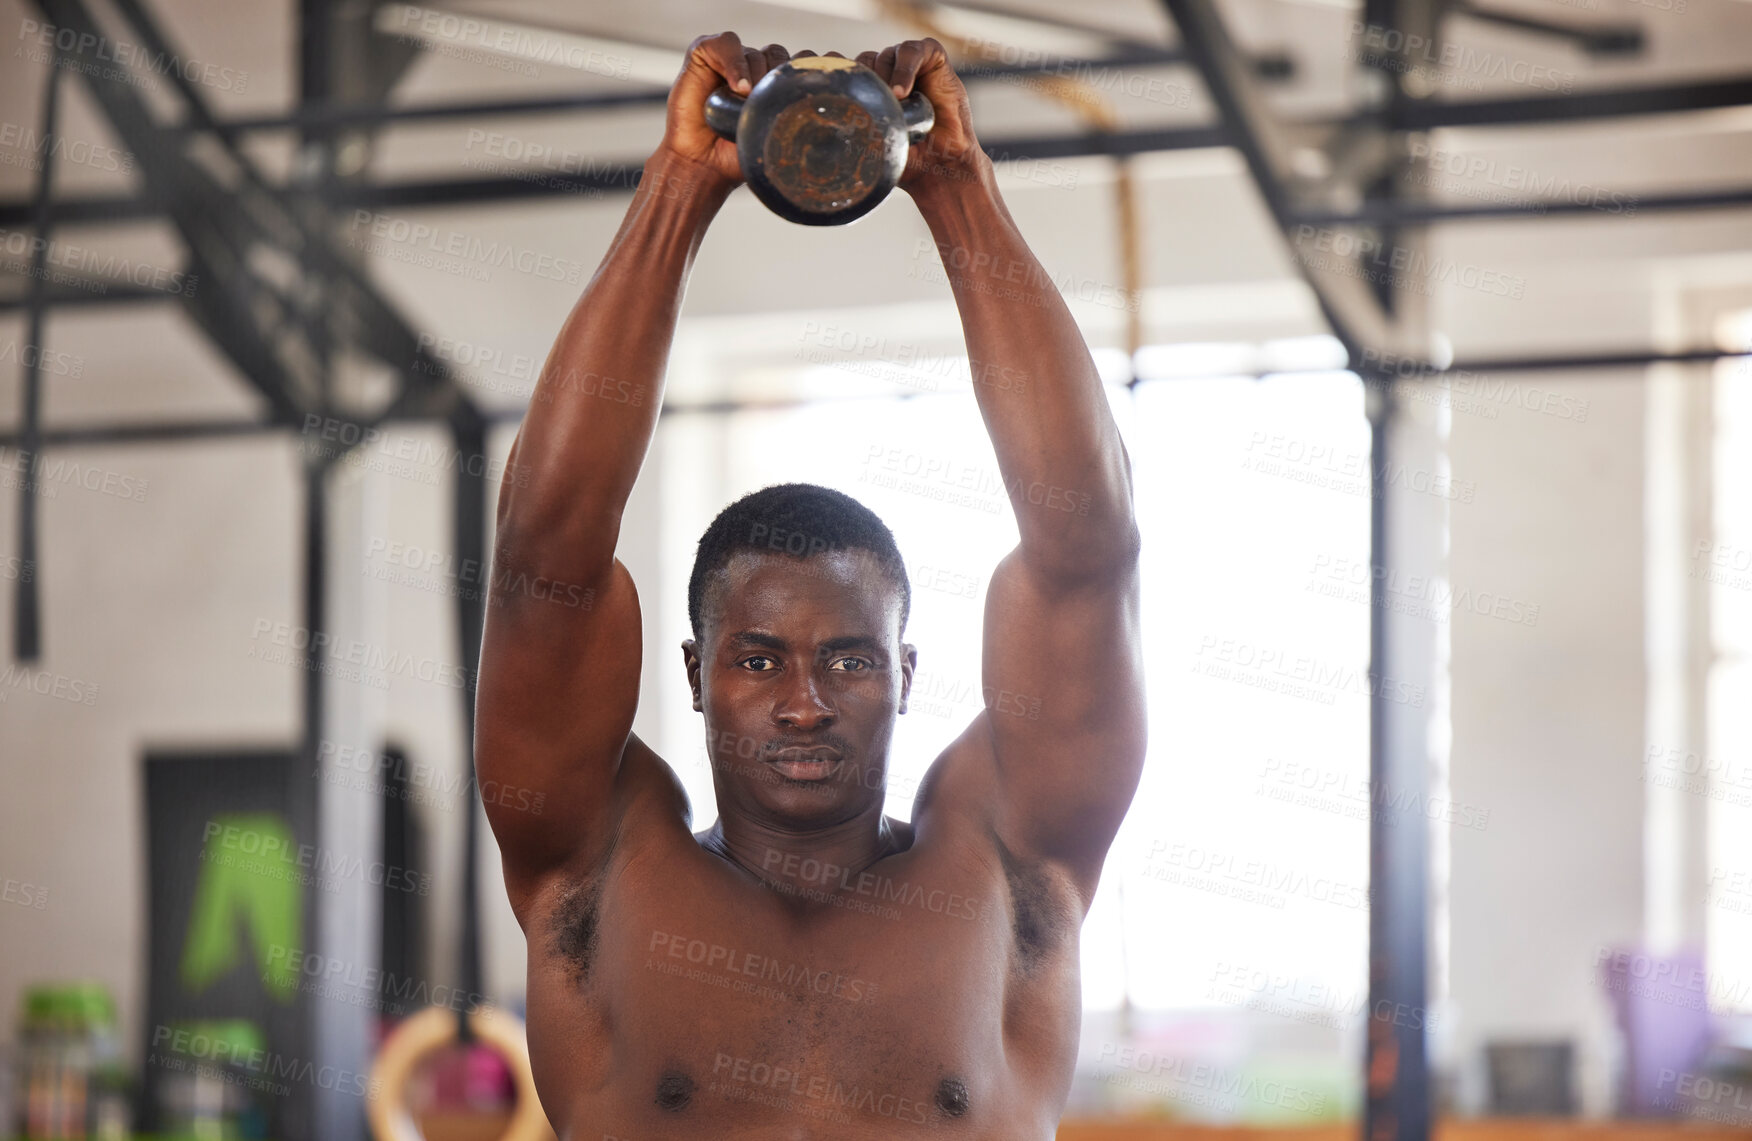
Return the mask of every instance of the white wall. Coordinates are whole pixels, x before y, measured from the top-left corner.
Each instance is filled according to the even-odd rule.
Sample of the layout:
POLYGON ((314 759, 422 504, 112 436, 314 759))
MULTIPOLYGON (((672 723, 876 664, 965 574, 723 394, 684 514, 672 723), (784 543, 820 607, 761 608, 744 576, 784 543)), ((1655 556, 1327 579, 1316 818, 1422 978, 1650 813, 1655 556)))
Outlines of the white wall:
POLYGON ((1563 380, 1523 374, 1493 378, 1587 403, 1585 424, 1495 401, 1484 405, 1496 418, 1458 412, 1452 419, 1451 452, 1454 478, 1474 481, 1475 499, 1451 506, 1453 589, 1506 596, 1512 605, 1499 611, 1458 610, 1452 621, 1453 733, 1451 779, 1454 802, 1489 812, 1486 828, 1451 828, 1451 993, 1463 1106, 1483 1106, 1482 1045, 1489 1039, 1567 1038, 1577 1043, 1579 1092, 1590 1113, 1606 1112, 1614 1034, 1605 995, 1593 978, 1600 949, 1638 939, 1643 919, 1642 772, 1645 677, 1642 637, 1643 389, 1637 375, 1563 380))

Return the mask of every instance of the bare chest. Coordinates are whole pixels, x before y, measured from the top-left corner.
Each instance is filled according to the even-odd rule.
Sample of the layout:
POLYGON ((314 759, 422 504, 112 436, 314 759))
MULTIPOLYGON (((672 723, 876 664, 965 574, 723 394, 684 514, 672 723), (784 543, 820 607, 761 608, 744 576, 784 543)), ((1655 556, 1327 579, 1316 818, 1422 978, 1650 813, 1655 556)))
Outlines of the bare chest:
POLYGON ((1052 897, 1016 883, 1006 871, 907 853, 863 874, 824 872, 783 890, 757 885, 686 852, 641 866, 561 901, 547 918, 544 948, 531 928, 531 1052, 555 1045, 537 1064, 537 1083, 561 1085, 590 1104, 589 1116, 617 1115, 632 1137, 709 1124, 729 1137, 738 1125, 773 1135, 904 1135, 907 1128, 990 1121, 1014 1108, 1017 1091, 1073 1064, 1078 1001, 1075 918, 1052 897))

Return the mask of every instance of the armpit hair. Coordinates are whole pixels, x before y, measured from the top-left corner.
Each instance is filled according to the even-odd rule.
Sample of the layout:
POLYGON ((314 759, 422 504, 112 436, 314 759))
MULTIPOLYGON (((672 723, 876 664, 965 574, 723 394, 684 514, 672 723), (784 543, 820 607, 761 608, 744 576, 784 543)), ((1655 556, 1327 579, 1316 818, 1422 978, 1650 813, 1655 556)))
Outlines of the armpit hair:
POLYGON ((1018 963, 1025 973, 1032 971, 1063 945, 1067 930, 1075 932, 1075 918, 1048 874, 1038 861, 1029 861, 1016 856, 994 832, 992 837, 1004 871, 1009 893, 1011 909, 1012 947, 1018 963))
POLYGON ((555 909, 550 924, 551 947, 566 965, 575 983, 581 986, 588 982, 599 942, 601 882, 598 876, 588 881, 576 883, 567 888, 555 909))

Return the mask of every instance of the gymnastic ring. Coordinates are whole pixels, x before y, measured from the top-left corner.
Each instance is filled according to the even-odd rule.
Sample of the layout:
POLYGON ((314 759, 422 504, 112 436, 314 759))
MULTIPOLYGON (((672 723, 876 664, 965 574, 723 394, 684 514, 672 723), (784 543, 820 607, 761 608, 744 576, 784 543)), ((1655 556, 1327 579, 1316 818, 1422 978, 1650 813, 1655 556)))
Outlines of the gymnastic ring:
MULTIPOLYGON (((370 1071, 373 1096, 368 1099, 368 1118, 374 1141, 423 1141, 423 1136, 408 1107, 406 1097, 408 1082, 422 1060, 438 1049, 456 1040, 459 1028, 455 1011, 445 1007, 430 1007, 402 1021, 384 1040, 370 1071)), ((494 1006, 482 1006, 468 1013, 469 1025, 476 1037, 494 1048, 507 1062, 517 1085, 514 1113, 499 1141, 554 1141, 554 1135, 535 1088, 524 1023, 513 1014, 494 1006)))

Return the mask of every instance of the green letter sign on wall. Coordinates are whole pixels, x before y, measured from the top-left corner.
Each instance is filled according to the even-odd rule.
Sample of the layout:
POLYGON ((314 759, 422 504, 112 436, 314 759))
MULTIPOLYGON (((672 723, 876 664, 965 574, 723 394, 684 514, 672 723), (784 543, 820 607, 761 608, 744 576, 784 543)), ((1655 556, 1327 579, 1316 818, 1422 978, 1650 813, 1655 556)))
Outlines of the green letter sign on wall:
POLYGON ((209 820, 204 828, 205 844, 181 964, 181 978, 190 992, 199 992, 234 968, 242 955, 238 940, 239 917, 247 924, 255 958, 269 993, 282 1002, 289 1002, 296 992, 298 979, 291 952, 301 944, 303 872, 293 858, 295 847, 289 826, 283 817, 274 813, 226 814, 209 820))

